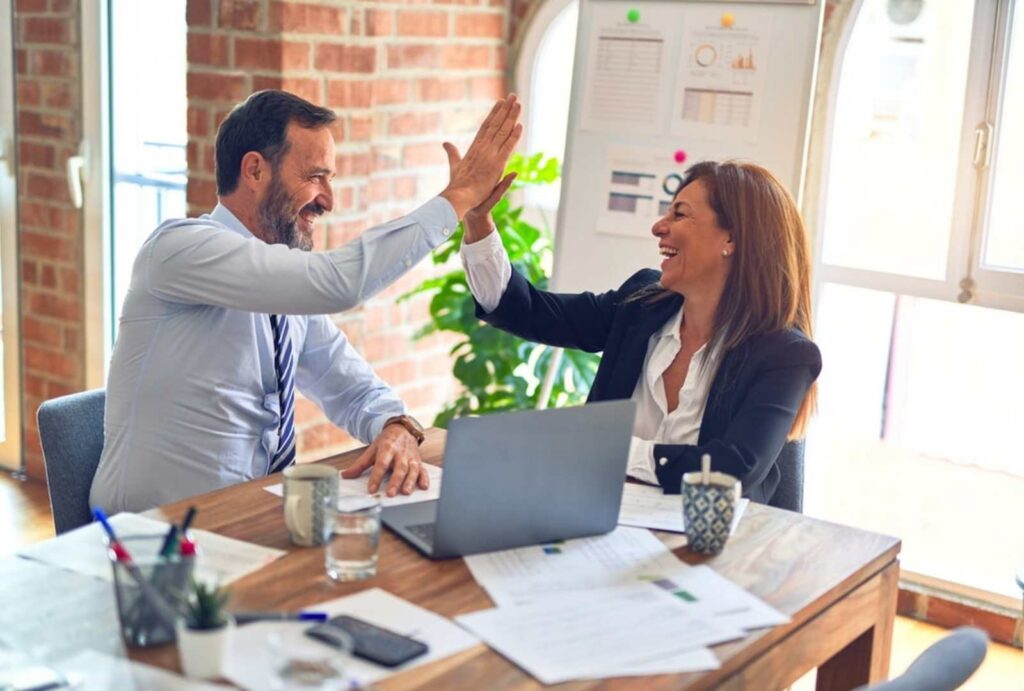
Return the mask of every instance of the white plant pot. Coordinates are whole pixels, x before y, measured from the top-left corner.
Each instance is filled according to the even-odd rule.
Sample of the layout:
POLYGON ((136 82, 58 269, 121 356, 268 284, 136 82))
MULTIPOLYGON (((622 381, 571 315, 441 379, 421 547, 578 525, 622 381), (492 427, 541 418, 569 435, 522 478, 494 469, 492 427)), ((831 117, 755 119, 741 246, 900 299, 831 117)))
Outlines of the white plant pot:
POLYGON ((181 666, 184 676, 196 679, 215 679, 220 677, 230 649, 231 639, 236 625, 234 619, 229 617, 226 624, 219 629, 207 630, 197 630, 189 628, 184 621, 179 619, 177 623, 177 642, 181 666))

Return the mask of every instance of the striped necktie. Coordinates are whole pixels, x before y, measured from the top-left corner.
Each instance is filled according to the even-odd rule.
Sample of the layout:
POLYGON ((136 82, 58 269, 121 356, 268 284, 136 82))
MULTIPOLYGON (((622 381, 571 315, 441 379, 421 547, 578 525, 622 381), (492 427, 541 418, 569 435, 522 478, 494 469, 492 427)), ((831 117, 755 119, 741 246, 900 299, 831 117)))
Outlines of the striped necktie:
POLYGON ((293 463, 295 458, 294 399, 294 360, 287 315, 269 315, 275 346, 275 365, 278 382, 281 408, 278 450, 270 464, 269 473, 279 472, 293 463))

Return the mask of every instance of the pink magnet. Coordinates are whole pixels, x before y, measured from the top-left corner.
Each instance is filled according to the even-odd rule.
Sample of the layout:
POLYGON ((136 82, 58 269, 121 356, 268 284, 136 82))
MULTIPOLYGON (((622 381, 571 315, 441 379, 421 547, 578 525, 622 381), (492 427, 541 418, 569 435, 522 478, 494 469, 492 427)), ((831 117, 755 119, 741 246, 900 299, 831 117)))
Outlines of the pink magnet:
POLYGON ((680 149, 674 153, 674 160, 678 163, 682 163, 686 161, 687 157, 686 152, 680 149))

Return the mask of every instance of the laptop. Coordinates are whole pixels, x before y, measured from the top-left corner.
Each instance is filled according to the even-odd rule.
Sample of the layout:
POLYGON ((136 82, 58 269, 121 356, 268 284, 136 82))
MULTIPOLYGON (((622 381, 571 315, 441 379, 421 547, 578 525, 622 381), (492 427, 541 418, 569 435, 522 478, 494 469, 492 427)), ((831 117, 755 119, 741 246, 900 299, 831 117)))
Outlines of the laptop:
POLYGON ((594 403, 577 407, 508 413, 453 420, 449 426, 444 457, 444 475, 438 500, 389 507, 382 510, 383 523, 430 558, 440 559, 606 533, 614 528, 618 520, 635 412, 635 402, 627 400, 594 403))

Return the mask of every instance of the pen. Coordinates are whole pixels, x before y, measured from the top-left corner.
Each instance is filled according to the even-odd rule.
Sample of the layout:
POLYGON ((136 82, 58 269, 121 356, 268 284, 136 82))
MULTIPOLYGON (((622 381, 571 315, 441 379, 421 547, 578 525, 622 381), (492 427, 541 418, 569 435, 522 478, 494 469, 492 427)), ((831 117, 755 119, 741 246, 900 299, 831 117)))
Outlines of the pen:
POLYGON ((193 505, 188 508, 180 529, 182 535, 186 534, 194 518, 197 511, 196 507, 193 505))
POLYGON ((145 578, 127 550, 118 539, 104 511, 97 507, 92 512, 95 519, 100 522, 110 539, 110 547, 114 554, 117 561, 122 564, 138 586, 143 597, 167 626, 174 628, 177 617, 177 613, 157 591, 151 583, 145 578))
POLYGON ((195 545, 188 536, 187 532, 194 518, 197 511, 196 507, 193 505, 188 508, 179 531, 181 537, 179 541, 179 548, 181 556, 194 556, 196 552, 195 545))
POLYGON ((172 524, 169 529, 159 552, 159 555, 164 557, 169 556, 176 550, 177 544, 177 535, 178 529, 176 525, 172 524))
POLYGON ((296 612, 272 612, 244 611, 231 614, 239 625, 258 621, 298 621, 321 622, 326 621, 328 617, 327 613, 323 612, 310 611, 296 612))

